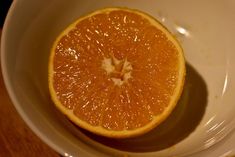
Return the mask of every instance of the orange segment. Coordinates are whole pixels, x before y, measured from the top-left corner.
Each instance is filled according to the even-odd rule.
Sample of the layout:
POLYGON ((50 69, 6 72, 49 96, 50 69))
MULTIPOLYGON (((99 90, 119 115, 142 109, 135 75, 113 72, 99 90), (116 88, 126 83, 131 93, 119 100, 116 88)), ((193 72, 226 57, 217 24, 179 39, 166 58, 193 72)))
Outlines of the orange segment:
POLYGON ((148 15, 139 11, 123 8, 106 8, 108 9, 99 10, 79 19, 63 31, 56 40, 51 51, 49 66, 49 85, 50 93, 55 104, 63 113, 77 125, 94 133, 108 137, 121 138, 136 136, 145 133, 161 123, 171 112, 175 106, 181 94, 184 82, 185 72, 185 64, 182 50, 179 44, 173 36, 157 21, 148 15))

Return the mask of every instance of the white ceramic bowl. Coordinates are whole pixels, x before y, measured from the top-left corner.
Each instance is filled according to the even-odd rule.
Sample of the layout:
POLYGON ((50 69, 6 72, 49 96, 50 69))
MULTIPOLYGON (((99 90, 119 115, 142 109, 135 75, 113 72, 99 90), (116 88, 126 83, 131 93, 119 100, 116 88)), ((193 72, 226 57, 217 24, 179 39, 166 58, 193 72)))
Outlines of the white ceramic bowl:
POLYGON ((234 77, 235 55, 235 28, 235 1, 231 0, 218 1, 210 0, 179 0, 175 1, 167 0, 112 0, 101 0, 97 1, 93 0, 86 1, 78 0, 41 0, 39 1, 15 0, 12 5, 6 19, 2 35, 1 54, 2 71, 8 92, 17 110, 30 127, 40 138, 57 151, 65 156, 77 156, 81 157, 88 156, 121 156, 125 155, 134 156, 155 156, 159 157, 176 156, 201 156, 203 151, 217 143, 232 131, 235 125, 234 113, 235 109, 234 97, 235 87, 234 77), (187 62, 187 76, 186 83, 182 98, 174 112, 162 125, 145 135, 137 138, 122 140, 113 140, 93 135, 76 127, 60 113, 55 108, 50 99, 47 82, 47 68, 49 52, 53 42, 58 34, 69 24, 81 16, 96 9, 111 6, 123 6, 131 8, 135 8, 146 12, 157 18, 169 28, 181 42, 184 50, 187 62))

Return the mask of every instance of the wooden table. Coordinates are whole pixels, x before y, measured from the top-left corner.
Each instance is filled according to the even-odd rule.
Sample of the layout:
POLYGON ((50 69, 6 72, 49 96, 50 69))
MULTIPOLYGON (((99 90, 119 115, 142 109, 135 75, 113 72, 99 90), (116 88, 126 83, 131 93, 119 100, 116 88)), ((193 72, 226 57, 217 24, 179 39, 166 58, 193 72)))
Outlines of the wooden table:
MULTIPOLYGON (((2 79, 1 67, 0 70, 0 157, 59 157, 60 155, 53 150, 48 146, 41 141, 30 129, 21 118, 14 107, 8 95, 4 85, 3 78, 2 79)), ((1 28, 0 30, 0 37, 1 35, 1 28)))

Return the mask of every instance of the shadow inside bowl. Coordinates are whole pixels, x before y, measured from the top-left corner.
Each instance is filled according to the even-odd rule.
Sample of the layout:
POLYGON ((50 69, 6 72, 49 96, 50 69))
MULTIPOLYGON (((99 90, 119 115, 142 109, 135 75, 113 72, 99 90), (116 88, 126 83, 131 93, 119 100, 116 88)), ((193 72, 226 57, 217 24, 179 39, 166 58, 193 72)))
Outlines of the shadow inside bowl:
POLYGON ((164 122, 154 129, 146 134, 138 137, 125 139, 112 139, 96 135, 89 132, 85 130, 79 128, 83 133, 91 139, 104 145, 120 150, 135 152, 145 152, 158 151, 169 148, 183 140, 191 134, 196 128, 199 124, 204 114, 206 108, 207 102, 207 97, 208 95, 206 83, 200 75, 191 65, 187 64, 186 66, 187 70, 186 79, 183 92, 178 104, 172 113, 164 122))

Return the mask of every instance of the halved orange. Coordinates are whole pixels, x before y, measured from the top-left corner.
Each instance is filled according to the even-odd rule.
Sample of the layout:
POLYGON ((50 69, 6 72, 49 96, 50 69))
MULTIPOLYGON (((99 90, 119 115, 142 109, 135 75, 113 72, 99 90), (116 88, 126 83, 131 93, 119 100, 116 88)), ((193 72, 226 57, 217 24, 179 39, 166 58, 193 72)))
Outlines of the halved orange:
POLYGON ((73 122, 79 126, 94 133, 107 137, 122 138, 136 136, 145 133, 160 124, 172 111, 176 105, 183 89, 185 74, 185 63, 182 48, 175 38, 171 35, 167 29, 155 19, 145 13, 135 10, 124 8, 106 8, 94 12, 79 19, 65 29, 57 38, 51 50, 49 65, 49 86, 51 97, 58 109, 68 117, 73 122))

